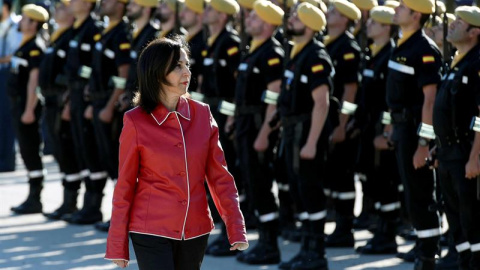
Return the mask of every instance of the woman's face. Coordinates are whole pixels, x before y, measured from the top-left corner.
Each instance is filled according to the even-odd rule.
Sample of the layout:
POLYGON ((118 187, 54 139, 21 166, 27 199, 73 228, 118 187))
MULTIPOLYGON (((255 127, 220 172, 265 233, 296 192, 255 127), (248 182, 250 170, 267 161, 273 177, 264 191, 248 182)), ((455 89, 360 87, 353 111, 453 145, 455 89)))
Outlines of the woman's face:
POLYGON ((162 87, 165 91, 167 95, 176 95, 180 96, 186 93, 190 83, 191 73, 189 68, 190 66, 187 54, 184 49, 180 49, 180 57, 177 63, 172 63, 176 66, 168 75, 167 73, 166 79, 171 85, 165 85, 162 87))

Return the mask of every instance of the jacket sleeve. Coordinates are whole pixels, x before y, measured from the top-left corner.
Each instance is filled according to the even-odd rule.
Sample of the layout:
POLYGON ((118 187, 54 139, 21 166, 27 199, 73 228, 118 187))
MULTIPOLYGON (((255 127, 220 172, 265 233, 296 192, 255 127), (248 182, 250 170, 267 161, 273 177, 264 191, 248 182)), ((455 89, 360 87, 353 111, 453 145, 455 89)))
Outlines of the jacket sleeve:
POLYGON ((127 112, 124 116, 124 124, 122 132, 120 136, 119 161, 119 176, 114 190, 111 223, 107 239, 107 246, 105 258, 109 260, 120 259, 129 260, 129 251, 128 228, 131 207, 133 200, 139 167, 140 157, 137 144, 137 137, 135 124, 127 112))
POLYGON ((210 135, 209 148, 206 166, 206 173, 207 183, 217 209, 226 226, 230 244, 239 243, 248 243, 246 236, 245 222, 239 206, 239 197, 233 176, 229 173, 221 144, 219 140, 219 135, 218 126, 211 113, 209 108, 208 108, 210 131, 210 135))

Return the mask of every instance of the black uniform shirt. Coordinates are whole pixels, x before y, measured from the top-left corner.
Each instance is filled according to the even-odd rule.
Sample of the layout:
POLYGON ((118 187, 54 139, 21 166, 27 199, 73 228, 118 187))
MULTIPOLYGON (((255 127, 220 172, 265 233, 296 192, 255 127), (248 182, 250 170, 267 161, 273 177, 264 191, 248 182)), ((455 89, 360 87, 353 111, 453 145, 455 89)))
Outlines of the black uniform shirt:
POLYGON ((40 67, 41 60, 42 60, 45 48, 45 42, 40 38, 34 37, 26 42, 17 49, 11 58, 11 65, 7 80, 8 92, 9 96, 18 96, 22 98, 27 98, 27 89, 30 73, 34 69, 40 67))
POLYGON ((203 75, 202 92, 207 97, 215 97, 224 98, 232 102, 234 98, 234 92, 236 81, 234 75, 238 67, 240 59, 240 40, 236 34, 225 29, 218 36, 213 44, 201 53, 205 57, 203 61, 203 75))
POLYGON ((45 52, 44 57, 40 65, 39 76, 39 86, 41 89, 43 95, 59 94, 55 92, 59 89, 65 89, 68 82, 64 75, 64 71, 69 44, 69 43, 73 36, 73 28, 68 28, 55 39, 50 41, 50 43, 45 52))
POLYGON ((333 94, 337 99, 342 100, 345 84, 359 82, 360 78, 359 70, 360 60, 360 48, 354 37, 349 33, 345 32, 327 45, 326 48, 332 60, 335 71, 334 81, 333 94))
POLYGON ((267 40, 254 51, 245 56, 238 68, 237 83, 235 93, 235 102, 237 106, 248 105, 261 105, 265 104, 261 101, 262 93, 266 90, 269 83, 282 78, 283 61, 284 53, 279 42, 273 39, 267 40))
POLYGON ((150 42, 155 39, 158 33, 158 28, 150 23, 143 28, 137 36, 133 39, 130 53, 131 61, 131 66, 130 66, 127 80, 126 89, 131 98, 133 93, 137 90, 138 86, 137 70, 137 66, 138 58, 143 50, 148 44, 150 42))
POLYGON ((292 59, 287 63, 282 82, 282 89, 278 103, 280 113, 282 117, 305 114, 311 114, 314 104, 312 97, 312 91, 322 85, 327 85, 331 90, 333 85, 332 78, 333 65, 325 48, 319 41, 312 40, 292 59))
POLYGON ((114 89, 114 86, 110 83, 112 76, 118 76, 118 67, 122 66, 122 65, 131 63, 130 51, 131 47, 130 41, 128 39, 127 26, 125 22, 122 21, 108 31, 105 30, 100 39, 96 42, 93 54, 92 69, 92 75, 89 84, 91 93, 108 92, 114 89))
MULTIPOLYGON (((434 130, 436 135, 442 143, 461 141, 468 141, 474 138, 474 134, 470 129, 471 119, 479 114, 478 106, 480 106, 480 44, 473 48, 451 69, 444 75, 435 100, 433 119, 434 130)), ((439 145, 439 148, 443 148, 448 145, 439 145)))
POLYGON ((206 46, 204 38, 205 34, 203 30, 199 32, 188 41, 190 49, 190 61, 191 79, 189 87, 189 91, 197 91, 199 83, 198 78, 202 71, 202 67, 203 59, 202 52, 206 46))
POLYGON ((393 52, 388 64, 389 70, 387 81, 387 103, 392 112, 401 111, 405 109, 410 110, 412 114, 416 117, 420 116, 424 98, 423 93, 423 87, 432 84, 439 84, 441 77, 441 70, 442 60, 440 52, 434 42, 424 34, 423 30, 419 30, 407 40, 396 48, 393 52))
POLYGON ((91 67, 92 63, 92 53, 94 49, 95 45, 95 39, 100 39, 100 28, 92 17, 88 17, 81 25, 81 26, 73 30, 73 38, 69 42, 69 47, 66 60, 65 69, 66 74, 70 82, 80 80, 79 73, 81 66, 91 67))

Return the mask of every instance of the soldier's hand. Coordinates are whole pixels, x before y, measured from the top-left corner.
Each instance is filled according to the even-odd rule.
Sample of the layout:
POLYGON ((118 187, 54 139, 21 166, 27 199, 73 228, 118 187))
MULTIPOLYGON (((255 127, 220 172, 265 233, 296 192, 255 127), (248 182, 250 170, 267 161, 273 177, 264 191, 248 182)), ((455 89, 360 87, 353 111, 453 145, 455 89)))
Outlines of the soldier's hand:
POLYGON ((24 124, 32 124, 35 120, 35 114, 34 112, 29 110, 25 110, 21 117, 21 122, 24 124))
POLYGON ((105 123, 111 123, 111 122, 113 118, 113 110, 110 109, 106 107, 100 111, 98 116, 101 121, 105 123))
POLYGON ((331 142, 334 143, 340 143, 344 141, 345 141, 346 133, 345 128, 340 126, 337 126, 333 131, 331 137, 331 142))
POLYGON ((471 179, 476 178, 479 174, 480 176, 480 162, 478 157, 474 157, 469 159, 465 167, 466 174, 465 175, 466 178, 471 179))
POLYGON ((124 260, 113 260, 112 262, 121 268, 124 268, 128 266, 128 261, 124 260))
POLYGON ((228 116, 225 126, 225 130, 224 130, 226 134, 230 134, 232 131, 234 127, 234 117, 230 116, 228 116))
POLYGON ((379 135, 375 137, 373 142, 375 149, 380 150, 387 150, 391 147, 388 144, 388 139, 386 138, 382 135, 379 135))
POLYGON ((70 102, 66 102, 68 103, 65 103, 64 107, 63 107, 61 115, 61 119, 65 121, 69 121, 71 120, 70 109, 70 102))
POLYGON ((413 164, 415 169, 419 169, 426 165, 426 160, 429 156, 430 155, 428 146, 418 146, 413 158, 413 164))
POLYGON ((92 120, 93 118, 93 109, 92 105, 88 105, 83 114, 83 117, 85 117, 85 119, 92 120))
POLYGON ((316 154, 316 146, 311 146, 307 144, 303 146, 300 152, 300 157, 301 159, 310 160, 315 158, 316 154))
POLYGON ((268 137, 261 134, 259 134, 256 139, 254 143, 254 149, 258 152, 265 152, 269 145, 269 142, 268 137))

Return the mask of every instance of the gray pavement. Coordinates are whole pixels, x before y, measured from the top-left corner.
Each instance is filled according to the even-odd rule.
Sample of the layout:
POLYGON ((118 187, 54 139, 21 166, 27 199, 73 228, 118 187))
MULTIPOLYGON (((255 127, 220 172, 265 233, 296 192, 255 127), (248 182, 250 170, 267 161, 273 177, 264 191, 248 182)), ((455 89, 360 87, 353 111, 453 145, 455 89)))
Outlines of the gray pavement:
MULTIPOLYGON (((17 160, 17 171, 10 173, 0 173, 0 270, 11 270, 30 269, 41 270, 45 269, 62 270, 92 270, 115 269, 115 265, 103 259, 107 234, 97 231, 91 226, 82 226, 70 225, 62 221, 49 221, 40 214, 18 216, 10 214, 10 207, 18 205, 24 200, 28 192, 28 186, 26 178, 26 172, 20 160, 17 160)), ((341 249, 327 249, 327 253, 330 269, 346 269, 350 270, 379 269, 399 270, 404 269, 413 269, 413 265, 406 263, 392 256, 361 256, 355 253, 353 249, 341 249)), ((45 156, 44 160, 48 173, 42 195, 42 200, 45 212, 53 211, 60 205, 62 193, 61 178, 58 168, 51 156, 45 156)), ((249 266, 238 263, 233 257, 221 258, 206 256, 202 268, 206 270, 267 269, 277 269, 277 265, 249 266)), ((295 255, 300 245, 279 239, 283 260, 287 260, 295 255)), ((107 185, 102 208, 105 220, 110 218, 113 185, 111 180, 107 185)), ((355 231, 356 246, 363 245, 371 235, 368 231, 355 231)), ((397 237, 400 251, 408 251, 414 244, 397 237)), ((138 269, 132 248, 130 248, 131 258, 131 265, 126 269, 138 269)), ((258 236, 255 232, 249 232, 248 237, 252 247, 255 243, 258 236)), ((334 225, 329 223, 326 229, 327 233, 333 231, 334 225)), ((220 231, 214 230, 209 240, 213 240, 220 231)), ((80 195, 79 207, 83 203, 80 195)), ((85 191, 82 186, 81 195, 85 191)))

